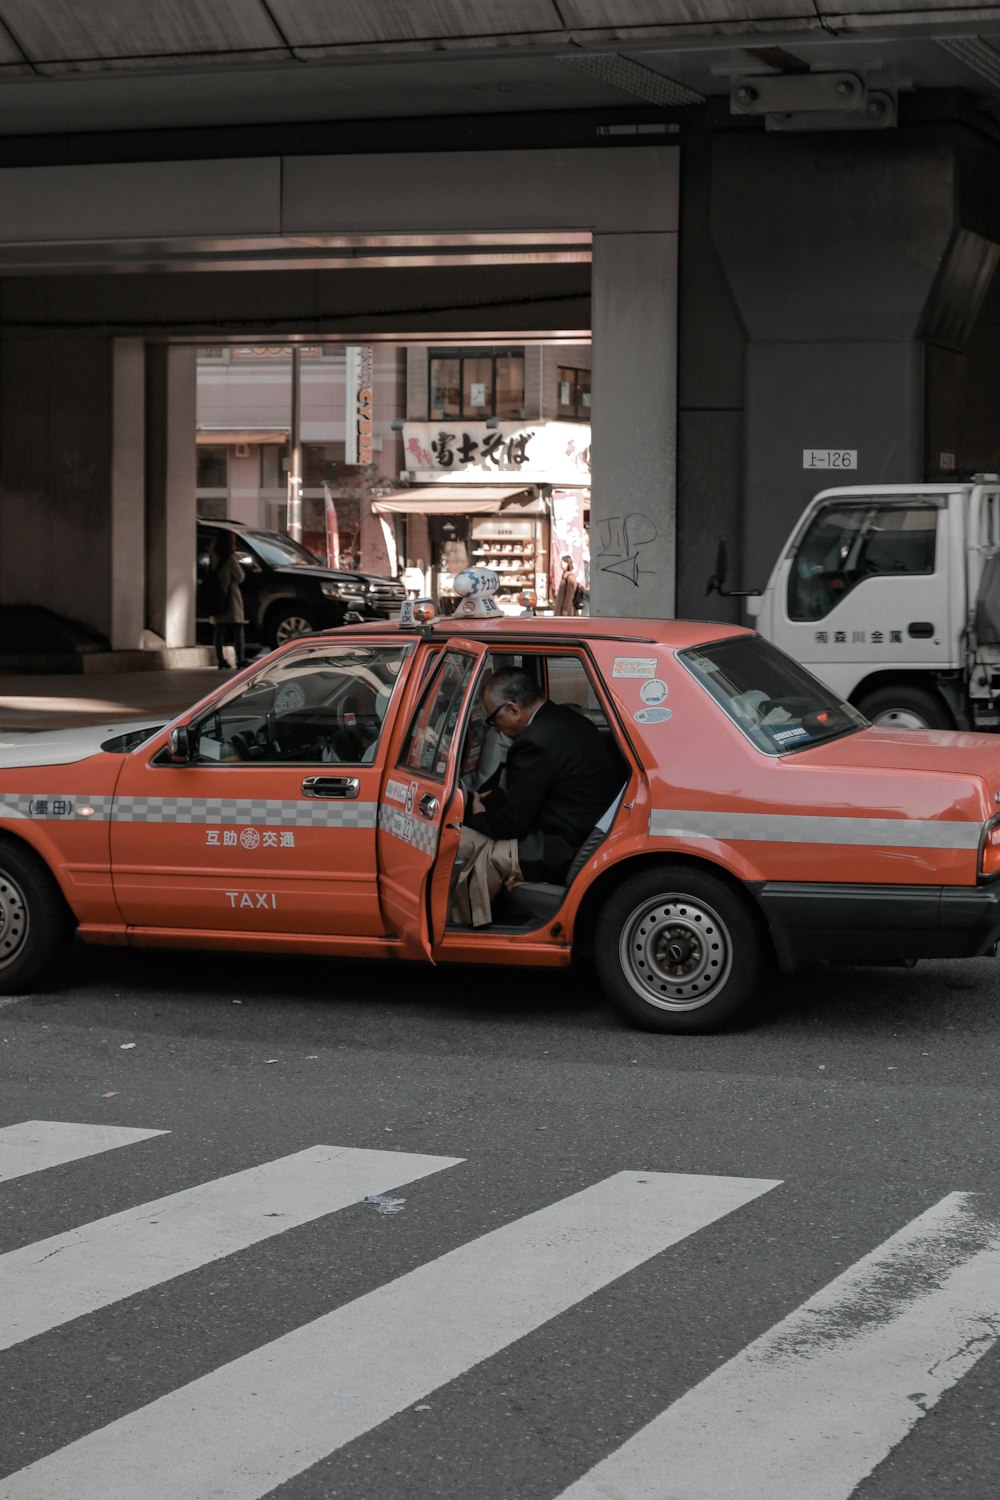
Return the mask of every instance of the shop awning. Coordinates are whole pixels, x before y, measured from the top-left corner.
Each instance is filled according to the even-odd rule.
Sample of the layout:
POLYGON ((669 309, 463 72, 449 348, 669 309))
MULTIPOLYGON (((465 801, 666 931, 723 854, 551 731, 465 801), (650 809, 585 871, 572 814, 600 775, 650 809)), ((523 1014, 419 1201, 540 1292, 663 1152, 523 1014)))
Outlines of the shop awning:
POLYGON ((372 510, 375 514, 480 515, 501 513, 531 515, 547 514, 546 503, 537 496, 534 486, 512 488, 490 485, 470 486, 439 484, 400 491, 373 501, 372 510))
POLYGON ((198 429, 196 435, 197 445, 210 445, 229 446, 237 444, 272 445, 289 443, 289 434, 287 429, 198 429))

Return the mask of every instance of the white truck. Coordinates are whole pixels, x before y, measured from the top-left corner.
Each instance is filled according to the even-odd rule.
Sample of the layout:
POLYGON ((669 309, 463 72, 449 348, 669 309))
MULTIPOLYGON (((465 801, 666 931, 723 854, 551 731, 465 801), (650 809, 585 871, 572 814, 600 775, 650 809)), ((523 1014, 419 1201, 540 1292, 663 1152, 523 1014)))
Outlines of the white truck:
POLYGON ((876 724, 902 727, 1000 730, 1000 475, 978 475, 973 482, 836 488, 821 492, 805 507, 761 595, 747 598, 747 609, 758 631, 820 677, 876 724))

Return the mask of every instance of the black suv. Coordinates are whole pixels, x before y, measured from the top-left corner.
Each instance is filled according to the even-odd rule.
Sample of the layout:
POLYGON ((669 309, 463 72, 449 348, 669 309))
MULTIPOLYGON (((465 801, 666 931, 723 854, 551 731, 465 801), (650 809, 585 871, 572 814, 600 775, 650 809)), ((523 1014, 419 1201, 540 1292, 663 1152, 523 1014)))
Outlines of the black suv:
POLYGON ((199 520, 197 527, 197 613, 200 635, 208 640, 210 629, 205 590, 214 539, 223 531, 237 534, 236 554, 246 576, 241 587, 249 637, 271 648, 296 636, 362 619, 388 618, 396 613, 406 594, 402 584, 391 578, 369 573, 331 570, 322 565, 308 550, 284 534, 251 528, 232 521, 199 520))

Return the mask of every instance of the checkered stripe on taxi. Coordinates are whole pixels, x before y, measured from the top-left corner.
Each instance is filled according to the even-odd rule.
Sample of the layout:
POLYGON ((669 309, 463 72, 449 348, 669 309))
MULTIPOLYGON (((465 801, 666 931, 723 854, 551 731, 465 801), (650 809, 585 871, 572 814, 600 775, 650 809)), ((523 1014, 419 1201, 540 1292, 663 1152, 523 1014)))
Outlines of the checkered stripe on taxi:
POLYGON ((127 796, 115 799, 112 819, 117 822, 218 824, 222 823, 263 824, 267 823, 305 827, 368 828, 375 825, 377 803, 335 799, 274 799, 254 798, 208 799, 127 796))
POLYGON ((237 798, 231 799, 208 799, 165 797, 92 797, 59 793, 40 793, 4 798, 0 803, 0 817, 58 821, 79 820, 158 824, 218 825, 225 824, 271 824, 290 827, 374 828, 377 803, 346 800, 237 798))
POLYGON ((417 819, 399 809, 386 804, 379 804, 378 825, 381 830, 406 842, 421 852, 433 857, 437 851, 439 829, 437 825, 417 819))

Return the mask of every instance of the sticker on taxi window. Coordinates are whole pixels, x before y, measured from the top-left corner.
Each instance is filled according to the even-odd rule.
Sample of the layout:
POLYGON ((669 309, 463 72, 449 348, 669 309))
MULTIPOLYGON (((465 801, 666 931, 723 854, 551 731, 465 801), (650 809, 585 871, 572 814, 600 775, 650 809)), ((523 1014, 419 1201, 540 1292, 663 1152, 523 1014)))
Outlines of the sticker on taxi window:
POLYGON ((650 707, 638 710, 634 715, 635 722, 642 724, 653 724, 665 722, 672 718, 672 710, 666 708, 650 707))
POLYGON ((801 741, 803 739, 810 739, 811 735, 808 729, 800 725, 785 729, 771 730, 771 737, 777 743, 783 746, 801 741))
POLYGON ((643 682, 640 688, 640 697, 643 703, 651 707, 660 706, 668 697, 668 686, 662 679, 654 678, 643 682))
POLYGON ((400 803, 405 805, 407 800, 407 785, 399 781, 392 779, 388 779, 386 784, 385 793, 386 798, 400 803))
POLYGON ((655 678, 658 663, 655 658, 641 657, 614 657, 613 662, 612 674, 613 678, 655 678))

